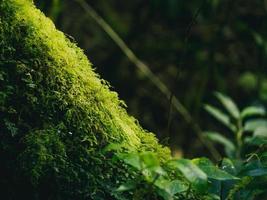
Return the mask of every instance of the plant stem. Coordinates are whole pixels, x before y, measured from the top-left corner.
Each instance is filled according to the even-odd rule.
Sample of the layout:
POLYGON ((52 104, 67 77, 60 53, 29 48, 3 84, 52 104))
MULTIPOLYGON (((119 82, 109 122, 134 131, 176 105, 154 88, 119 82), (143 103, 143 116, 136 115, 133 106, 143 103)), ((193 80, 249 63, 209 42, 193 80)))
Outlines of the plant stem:
POLYGON ((243 145, 243 139, 242 141, 243 132, 242 123, 242 119, 240 119, 242 118, 238 119, 237 126, 236 141, 237 147, 237 151, 236 155, 238 159, 241 159, 241 153, 243 145))

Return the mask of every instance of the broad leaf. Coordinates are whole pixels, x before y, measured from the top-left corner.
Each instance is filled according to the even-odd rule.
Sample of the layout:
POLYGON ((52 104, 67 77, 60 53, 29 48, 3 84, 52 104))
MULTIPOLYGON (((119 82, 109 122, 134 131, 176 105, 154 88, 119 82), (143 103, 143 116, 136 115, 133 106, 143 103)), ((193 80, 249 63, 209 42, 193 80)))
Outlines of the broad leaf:
POLYGON ((233 161, 228 158, 224 158, 221 163, 221 169, 226 172, 233 175, 236 175, 237 171, 236 167, 233 161))
POLYGON ((257 128, 256 129, 253 133, 253 136, 252 137, 248 137, 245 139, 245 143, 246 142, 251 145, 255 145, 259 146, 262 145, 267 144, 267 127, 262 126, 257 128))
POLYGON ((253 120, 249 120, 245 123, 244 130, 246 131, 250 131, 254 132, 257 128, 262 127, 266 127, 267 129, 267 120, 265 119, 251 119, 253 120))
POLYGON ((165 170, 160 166, 160 162, 155 153, 151 152, 145 152, 140 154, 141 164, 143 169, 147 169, 149 172, 153 174, 154 173, 163 175, 166 174, 165 170))
POLYGON ((263 127, 259 127, 254 131, 253 136, 256 137, 266 138, 267 140, 267 127, 261 126, 263 127))
POLYGON ((235 147, 235 146, 232 141, 231 141, 219 133, 215 132, 204 132, 205 136, 210 140, 214 142, 218 143, 224 146, 225 151, 227 155, 227 156, 232 157, 234 154, 236 148, 235 147))
POLYGON ((207 181, 207 175, 197 166, 191 161, 186 159, 177 159, 179 160, 174 160, 170 161, 170 165, 175 168, 180 172, 182 173, 184 177, 188 180, 197 191, 202 192, 206 190, 208 182, 207 181))
POLYGON ((218 92, 216 92, 215 95, 220 101, 225 108, 231 115, 233 117, 236 119, 239 119, 240 115, 240 112, 238 108, 234 102, 231 98, 218 92))
POLYGON ((175 181, 171 181, 170 184, 166 185, 165 190, 167 190, 171 195, 175 195, 175 194, 183 192, 187 190, 188 188, 189 187, 182 182, 183 181, 177 180, 173 180, 175 181))
POLYGON ((200 169, 206 173, 208 177, 209 178, 222 181, 229 180, 238 179, 238 178, 220 169, 213 164, 209 159, 205 158, 196 158, 198 159, 194 159, 192 162, 197 165, 200 169))
POLYGON ((141 160, 139 154, 134 152, 135 153, 128 153, 122 154, 118 154, 118 157, 121 159, 126 163, 131 166, 139 170, 143 169, 142 168, 141 160))
POLYGON ((259 146, 262 145, 267 144, 267 138, 259 137, 246 137, 245 139, 245 143, 249 145, 255 146, 259 146))
POLYGON ((206 110, 208 112, 219 121, 227 127, 234 132, 236 131, 236 127, 231 123, 230 117, 218 109, 210 105, 205 105, 205 107, 204 107, 206 110))
POLYGON ((240 175, 245 176, 257 177, 260 176, 266 176, 267 174, 267 166, 263 165, 259 160, 256 160, 246 164, 243 168, 240 174, 240 175))
POLYGON ((183 182, 179 180, 175 180, 171 181, 163 178, 159 178, 155 183, 155 186, 162 190, 159 194, 166 199, 169 199, 175 195, 175 194, 183 192, 187 190, 188 188, 188 186, 183 183, 183 182))
POLYGON ((252 169, 246 172, 246 175, 249 176, 255 177, 258 176, 263 176, 267 175, 267 167, 264 167, 260 168, 252 169))
POLYGON ((157 157, 156 158, 156 154, 152 152, 145 152, 140 155, 142 161, 144 165, 144 168, 156 167, 160 165, 160 163, 157 157))
POLYGON ((241 116, 243 120, 244 118, 248 117, 257 116, 262 116, 266 115, 266 112, 264 108, 262 107, 251 106, 246 108, 241 112, 241 116))
POLYGON ((246 173, 248 176, 263 176, 267 175, 267 167, 263 167, 265 168, 260 168, 251 170, 246 173))

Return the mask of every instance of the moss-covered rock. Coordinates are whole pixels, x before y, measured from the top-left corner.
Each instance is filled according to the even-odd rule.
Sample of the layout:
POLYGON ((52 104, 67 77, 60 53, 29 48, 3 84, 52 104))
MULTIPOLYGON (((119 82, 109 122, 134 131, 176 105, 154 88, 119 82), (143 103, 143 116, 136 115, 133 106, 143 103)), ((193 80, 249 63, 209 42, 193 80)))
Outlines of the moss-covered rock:
POLYGON ((124 103, 118 99, 118 95, 109 89, 108 83, 100 78, 94 71, 91 64, 80 49, 55 28, 54 24, 37 9, 30 0, 0 0, 0 183, 1 199, 113 199, 111 192, 118 182, 124 180, 127 167, 115 165, 103 151, 104 147, 111 143, 125 143, 129 151, 135 150, 156 152, 162 160, 170 158, 169 149, 161 146, 157 141, 153 134, 147 132, 138 125, 137 121, 126 113, 124 103))

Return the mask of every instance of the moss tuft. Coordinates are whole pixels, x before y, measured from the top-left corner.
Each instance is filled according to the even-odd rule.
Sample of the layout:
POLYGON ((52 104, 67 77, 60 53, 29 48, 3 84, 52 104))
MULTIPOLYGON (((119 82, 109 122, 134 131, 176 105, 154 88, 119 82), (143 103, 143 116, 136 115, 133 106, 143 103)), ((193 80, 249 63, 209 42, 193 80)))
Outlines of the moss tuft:
POLYGON ((110 192, 117 182, 124 179, 124 173, 128 169, 123 166, 114 166, 111 159, 102 153, 102 149, 110 143, 126 143, 130 150, 150 150, 156 152, 162 160, 170 158, 169 149, 161 146, 152 133, 148 133, 139 126, 135 119, 131 117, 126 113, 124 104, 118 97, 117 93, 110 90, 109 84, 97 75, 81 49, 67 39, 62 32, 57 30, 51 20, 47 18, 28 0, 0 0, 0 153, 0 175, 1 197, 6 196, 11 199, 112 199, 110 192))

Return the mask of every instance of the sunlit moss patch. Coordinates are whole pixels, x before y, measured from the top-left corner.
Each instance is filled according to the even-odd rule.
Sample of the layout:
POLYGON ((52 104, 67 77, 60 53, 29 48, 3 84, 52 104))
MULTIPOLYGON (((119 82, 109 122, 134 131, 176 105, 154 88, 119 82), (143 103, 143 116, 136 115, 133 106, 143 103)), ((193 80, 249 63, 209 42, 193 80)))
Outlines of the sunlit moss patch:
POLYGON ((98 76, 82 50, 66 38, 63 33, 57 30, 51 20, 47 18, 28 0, 0 0, 0 164, 0 179, 1 191, 12 199, 24 198, 35 199, 109 199, 113 195, 109 193, 120 180, 124 180, 127 169, 124 165, 114 165, 109 156, 103 153, 103 148, 112 143, 125 143, 129 150, 150 150, 156 152, 162 160, 170 156, 169 149, 162 147, 157 141, 153 134, 148 133, 139 126, 135 119, 131 117, 126 113, 124 104, 118 97, 117 93, 110 90, 109 84, 98 76))

